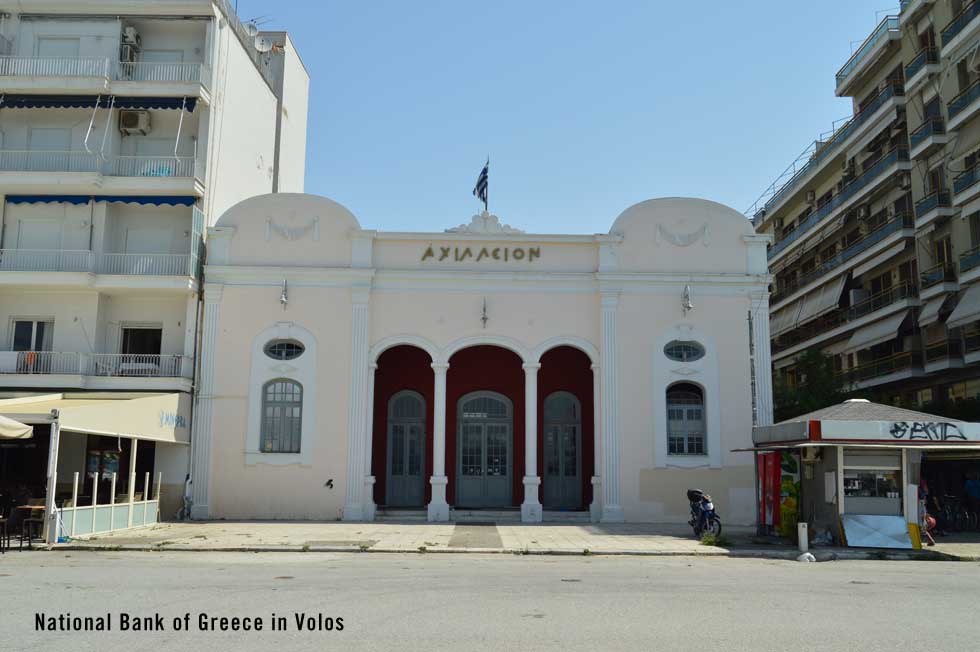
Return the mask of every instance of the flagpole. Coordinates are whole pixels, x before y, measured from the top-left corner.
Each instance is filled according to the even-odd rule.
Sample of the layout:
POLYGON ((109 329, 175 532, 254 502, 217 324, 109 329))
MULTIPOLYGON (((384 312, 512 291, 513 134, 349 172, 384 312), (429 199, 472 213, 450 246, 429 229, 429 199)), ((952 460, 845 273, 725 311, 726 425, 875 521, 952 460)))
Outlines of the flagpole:
POLYGON ((487 165, 486 163, 487 171, 487 182, 486 191, 484 196, 485 212, 489 214, 488 206, 489 186, 489 164, 490 158, 488 154, 487 165))

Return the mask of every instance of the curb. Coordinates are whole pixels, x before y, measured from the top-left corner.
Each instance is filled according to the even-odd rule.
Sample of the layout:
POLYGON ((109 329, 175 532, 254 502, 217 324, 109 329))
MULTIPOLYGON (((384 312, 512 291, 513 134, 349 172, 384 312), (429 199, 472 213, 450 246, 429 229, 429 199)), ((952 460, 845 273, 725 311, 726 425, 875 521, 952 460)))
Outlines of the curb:
MULTIPOLYGON (((226 552, 263 553, 275 552, 290 553, 348 553, 407 554, 485 554, 527 556, 576 556, 697 557, 711 557, 749 559, 769 559, 793 561, 802 553, 793 549, 770 550, 707 548, 703 550, 640 550, 620 549, 598 550, 482 548, 441 547, 412 549, 373 546, 363 548, 348 546, 292 546, 288 545, 250 546, 200 547, 181 545, 88 545, 67 543, 35 549, 41 551, 129 552, 226 552)), ((980 561, 980 557, 957 555, 934 551, 848 550, 824 551, 811 551, 817 562, 844 561, 980 561)))

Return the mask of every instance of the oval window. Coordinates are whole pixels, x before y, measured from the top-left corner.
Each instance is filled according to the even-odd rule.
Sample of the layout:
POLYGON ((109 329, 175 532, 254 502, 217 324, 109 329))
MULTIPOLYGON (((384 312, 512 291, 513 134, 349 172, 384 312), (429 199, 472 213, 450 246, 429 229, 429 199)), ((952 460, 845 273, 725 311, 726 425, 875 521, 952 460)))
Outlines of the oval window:
POLYGON ((293 340, 273 340, 266 345, 264 350, 266 355, 277 360, 289 360, 297 358, 305 351, 305 347, 300 342, 293 340))
POLYGON ((664 353, 666 357, 672 360, 682 362, 688 362, 695 361, 701 358, 705 355, 705 350, 703 346, 696 342, 690 341, 677 341, 675 340, 668 343, 664 348, 664 353))

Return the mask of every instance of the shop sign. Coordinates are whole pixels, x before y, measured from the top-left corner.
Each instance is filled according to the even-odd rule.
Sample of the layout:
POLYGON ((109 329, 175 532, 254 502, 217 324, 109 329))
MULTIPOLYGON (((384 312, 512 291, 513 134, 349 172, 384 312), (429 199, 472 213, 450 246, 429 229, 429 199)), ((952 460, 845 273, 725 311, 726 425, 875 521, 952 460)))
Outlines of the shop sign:
POLYGON ((499 247, 473 247, 435 246, 429 245, 422 254, 421 261, 438 261, 463 262, 469 260, 475 262, 488 261, 511 262, 532 262, 541 258, 541 247, 515 247, 511 246, 499 247))

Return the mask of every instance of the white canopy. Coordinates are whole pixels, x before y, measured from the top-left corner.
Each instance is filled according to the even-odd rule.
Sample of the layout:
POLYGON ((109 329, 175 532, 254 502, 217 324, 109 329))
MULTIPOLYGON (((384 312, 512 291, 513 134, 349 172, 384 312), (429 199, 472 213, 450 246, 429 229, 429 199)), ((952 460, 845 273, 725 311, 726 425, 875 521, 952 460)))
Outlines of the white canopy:
POLYGON ((0 439, 25 439, 32 438, 33 434, 33 427, 0 415, 0 439))
POLYGON ((939 312, 945 300, 945 296, 938 296, 930 299, 920 310, 918 321, 920 327, 925 327, 939 320, 939 312))

